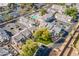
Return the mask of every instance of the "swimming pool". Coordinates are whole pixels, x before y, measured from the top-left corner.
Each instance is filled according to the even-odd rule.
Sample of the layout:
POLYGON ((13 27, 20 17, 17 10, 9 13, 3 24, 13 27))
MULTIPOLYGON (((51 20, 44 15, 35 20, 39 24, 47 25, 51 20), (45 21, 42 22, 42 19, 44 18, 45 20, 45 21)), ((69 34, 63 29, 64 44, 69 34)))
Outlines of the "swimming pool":
POLYGON ((38 17, 34 15, 30 18, 35 19, 38 17))

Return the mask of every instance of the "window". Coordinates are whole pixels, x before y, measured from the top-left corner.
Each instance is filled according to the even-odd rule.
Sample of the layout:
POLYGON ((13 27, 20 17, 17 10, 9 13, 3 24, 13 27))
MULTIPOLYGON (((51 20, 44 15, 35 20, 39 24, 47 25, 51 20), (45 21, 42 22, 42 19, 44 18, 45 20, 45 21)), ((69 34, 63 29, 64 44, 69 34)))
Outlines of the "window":
POLYGON ((11 30, 13 29, 15 28, 11 28, 11 30))
POLYGON ((18 24, 17 26, 16 24, 16 28, 19 28, 18 24))
POLYGON ((19 28, 19 30, 22 30, 22 28, 19 28))

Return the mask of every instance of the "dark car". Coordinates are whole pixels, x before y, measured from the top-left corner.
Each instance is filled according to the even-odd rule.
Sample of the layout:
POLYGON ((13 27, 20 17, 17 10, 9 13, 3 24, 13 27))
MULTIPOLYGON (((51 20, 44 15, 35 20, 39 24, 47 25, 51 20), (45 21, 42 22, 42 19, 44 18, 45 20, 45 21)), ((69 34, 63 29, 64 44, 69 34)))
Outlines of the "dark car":
POLYGON ((53 16, 48 18, 44 21, 49 22, 53 22, 55 20, 55 16, 54 18, 53 16))

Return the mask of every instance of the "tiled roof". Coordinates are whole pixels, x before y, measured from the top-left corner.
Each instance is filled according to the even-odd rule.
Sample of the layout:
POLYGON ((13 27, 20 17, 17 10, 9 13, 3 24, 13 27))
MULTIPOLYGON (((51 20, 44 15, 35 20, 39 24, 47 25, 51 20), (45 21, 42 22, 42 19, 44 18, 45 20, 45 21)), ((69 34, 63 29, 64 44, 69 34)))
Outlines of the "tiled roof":
POLYGON ((6 40, 9 40, 10 37, 9 36, 4 30, 0 28, 0 42, 2 42, 6 40))
POLYGON ((11 53, 9 53, 9 50, 7 48, 1 47, 0 48, 0 56, 8 56, 9 55, 10 57, 11 53))

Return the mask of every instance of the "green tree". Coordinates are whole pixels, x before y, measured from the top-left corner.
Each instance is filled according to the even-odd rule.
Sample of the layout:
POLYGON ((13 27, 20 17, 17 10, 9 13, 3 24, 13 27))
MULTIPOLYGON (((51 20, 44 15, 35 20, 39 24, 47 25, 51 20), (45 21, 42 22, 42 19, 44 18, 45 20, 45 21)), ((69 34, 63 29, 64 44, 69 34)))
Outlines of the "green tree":
POLYGON ((6 14, 4 15, 5 21, 8 21, 14 18, 8 14, 6 14))
POLYGON ((32 7, 33 3, 27 3, 28 6, 32 7))
POLYGON ((35 39, 36 42, 39 42, 44 44, 48 44, 52 42, 51 35, 51 34, 48 30, 47 28, 40 28, 34 32, 33 35, 35 39))
POLYGON ((76 19, 77 17, 77 12, 78 12, 76 7, 69 7, 71 8, 66 8, 65 13, 65 14, 70 16, 74 18, 72 19, 76 19))
POLYGON ((22 47, 20 54, 22 56, 32 56, 34 54, 38 47, 38 43, 33 41, 33 40, 30 39, 26 41, 26 42, 22 47))
POLYGON ((30 7, 28 8, 32 7, 32 3, 21 3, 19 4, 21 8, 23 8, 28 7, 26 8, 30 7))
POLYGON ((42 8, 41 10, 40 8, 40 12, 41 16, 45 15, 46 11, 47 13, 46 9, 42 8))
POLYGON ((10 9, 15 9, 17 6, 17 4, 13 3, 9 3, 8 6, 10 9))
POLYGON ((53 4, 64 6, 66 4, 64 3, 55 3, 53 4))
POLYGON ((17 12, 21 13, 19 14, 22 15, 26 14, 27 10, 26 12, 26 9, 21 9, 17 12))
POLYGON ((22 8, 26 7, 26 3, 21 3, 19 4, 21 8, 22 8))

